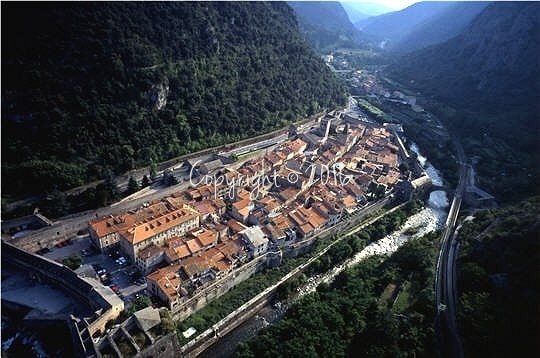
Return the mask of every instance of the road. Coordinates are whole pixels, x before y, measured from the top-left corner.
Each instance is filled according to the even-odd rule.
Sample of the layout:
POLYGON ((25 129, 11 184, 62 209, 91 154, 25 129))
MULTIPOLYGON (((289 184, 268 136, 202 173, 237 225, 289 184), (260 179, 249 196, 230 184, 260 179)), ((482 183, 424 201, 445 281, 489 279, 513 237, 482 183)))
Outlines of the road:
MULTIPOLYGON (((229 148, 229 152, 224 152, 220 153, 228 156, 232 154, 240 154, 268 147, 274 144, 279 143, 287 139, 288 128, 285 127, 263 134, 231 143, 212 148, 205 149, 195 153, 191 153, 157 164, 157 171, 158 176, 165 170, 169 169, 173 170, 178 169, 182 162, 187 159, 207 157, 212 154, 223 148, 229 148)), ((148 175, 150 168, 146 167, 131 170, 115 178, 115 182, 120 190, 126 189, 128 185, 130 176, 140 182, 144 175, 148 175)), ((34 204, 44 199, 44 195, 38 195, 25 198, 6 204, 5 209, 9 211, 22 206, 26 206, 34 204)), ((67 195, 77 195, 89 188, 94 187, 103 182, 103 180, 98 180, 78 187, 67 190, 63 193, 67 195)), ((317 121, 317 118, 325 114, 327 110, 325 109, 307 118, 296 122, 296 124, 306 128, 317 121)))
POLYGON ((441 243, 436 273, 435 284, 436 298, 435 300, 437 311, 435 322, 435 327, 441 356, 446 357, 464 357, 463 349, 457 328, 456 317, 456 262, 459 243, 456 237, 455 229, 469 172, 469 168, 465 162, 465 156, 461 145, 457 140, 453 142, 457 151, 459 166, 459 180, 441 239, 441 243))
MULTIPOLYGON (((44 247, 48 247, 52 246, 57 242, 73 237, 80 230, 86 229, 89 220, 135 209, 141 207, 144 203, 163 198, 177 192, 186 190, 191 184, 189 177, 190 173, 187 170, 183 172, 183 181, 176 185, 169 187, 164 187, 155 184, 149 189, 144 189, 136 194, 122 200, 107 207, 100 208, 77 213, 66 216, 58 220, 51 226, 43 228, 23 237, 11 240, 10 242, 23 249, 34 252, 44 247)), ((239 153, 245 153, 271 147, 283 142, 287 139, 287 134, 276 133, 276 136, 256 143, 250 143, 238 148, 232 148, 231 151, 219 153, 228 156, 239 153)), ((301 127, 307 130, 315 123, 316 119, 311 119, 303 124, 301 127)), ((174 170, 175 173, 182 172, 181 165, 177 164, 169 168, 174 170)), ((232 163, 230 167, 238 167, 243 161, 232 163)), ((208 157, 208 153, 196 158, 202 160, 208 157)))

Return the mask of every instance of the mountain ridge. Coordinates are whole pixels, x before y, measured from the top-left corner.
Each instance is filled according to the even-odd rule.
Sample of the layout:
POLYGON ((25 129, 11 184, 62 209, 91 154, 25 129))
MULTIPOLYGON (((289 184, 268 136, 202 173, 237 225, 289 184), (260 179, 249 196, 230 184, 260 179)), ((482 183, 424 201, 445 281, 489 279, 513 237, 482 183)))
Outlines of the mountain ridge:
POLYGON ((394 11, 395 10, 385 6, 377 3, 366 2, 344 1, 339 1, 349 16, 351 23, 355 23, 363 19, 376 16, 394 11))
POLYGON ((3 17, 2 160, 4 198, 9 193, 29 194, 73 187, 107 176, 111 172, 120 173, 187 153, 233 141, 284 126, 298 117, 345 102, 345 90, 328 68, 301 37, 293 10, 284 3, 141 3, 68 3, 56 4, 2 3, 3 17))
POLYGON ((309 43, 314 49, 320 53, 325 53, 334 49, 342 47, 351 48, 358 47, 364 42, 360 33, 349 20, 349 16, 341 4, 336 1, 327 2, 305 1, 293 1, 288 3, 295 12, 302 32, 309 43))
POLYGON ((390 76, 408 83, 408 87, 422 93, 427 93, 439 101, 430 107, 462 141, 469 156, 475 159, 481 185, 503 201, 512 201, 538 192, 540 181, 540 98, 540 2, 511 3, 507 2, 493 2, 484 9, 461 34, 441 44, 436 44, 403 56, 386 70, 390 76))
POLYGON ((435 44, 444 42, 460 34, 490 2, 468 1, 466 2, 457 2, 437 14, 429 19, 415 26, 404 36, 396 43, 389 48, 393 53, 408 53, 435 44))

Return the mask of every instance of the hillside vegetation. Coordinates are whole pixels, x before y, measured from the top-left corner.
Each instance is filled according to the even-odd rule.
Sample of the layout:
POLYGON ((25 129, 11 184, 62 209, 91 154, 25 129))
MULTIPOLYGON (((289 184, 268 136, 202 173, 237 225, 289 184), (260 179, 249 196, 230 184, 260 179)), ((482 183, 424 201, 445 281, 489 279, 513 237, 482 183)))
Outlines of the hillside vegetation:
POLYGON ((321 2, 299 1, 288 2, 294 10, 298 20, 301 31, 311 46, 319 53, 326 53, 335 49, 342 48, 360 48, 365 41, 360 33, 351 22, 343 6, 338 2, 321 2))
POLYGON ((231 3, 185 2, 141 3, 114 2, 110 3, 3 3, 2 90, 2 195, 22 195, 72 187, 94 180, 207 147, 229 142, 283 126, 299 117, 345 103, 344 89, 329 70, 305 43, 299 33, 293 12, 285 3, 231 3))
MULTIPOLYGON (((321 284, 314 293, 305 296, 293 305, 280 322, 261 331, 257 337, 239 345, 234 357, 339 357, 350 356, 387 357, 406 356, 431 357, 435 355, 434 334, 432 326, 434 310, 433 303, 433 262, 436 253, 434 241, 438 234, 430 234, 422 238, 407 242, 385 261, 380 257, 368 258, 357 265, 340 273, 331 285, 321 284), (389 293, 393 287, 393 293, 389 293)), ((353 251, 349 246, 347 253, 353 251)))
POLYGON ((438 116, 456 134, 460 137, 469 158, 473 158, 480 177, 480 185, 497 195, 499 200, 517 200, 537 192, 540 175, 540 149, 538 140, 540 133, 540 71, 538 65, 538 55, 540 51, 540 4, 533 2, 528 3, 501 2, 489 4, 460 35, 442 44, 432 46, 403 57, 387 69, 388 73, 427 97, 419 103, 438 116))
POLYGON ((540 262, 540 198, 535 197, 515 205, 496 210, 477 212, 473 221, 465 223, 459 233, 461 245, 460 256, 457 266, 459 276, 458 283, 459 293, 458 320, 466 354, 470 356, 487 356, 494 357, 525 356, 540 349, 538 338, 540 330, 540 276, 539 272, 540 262))
POLYGON ((381 41, 388 40, 390 46, 396 43, 410 32, 417 26, 441 13, 452 5, 452 2, 422 2, 416 3, 404 9, 361 20, 354 25, 363 32, 376 38, 381 41))

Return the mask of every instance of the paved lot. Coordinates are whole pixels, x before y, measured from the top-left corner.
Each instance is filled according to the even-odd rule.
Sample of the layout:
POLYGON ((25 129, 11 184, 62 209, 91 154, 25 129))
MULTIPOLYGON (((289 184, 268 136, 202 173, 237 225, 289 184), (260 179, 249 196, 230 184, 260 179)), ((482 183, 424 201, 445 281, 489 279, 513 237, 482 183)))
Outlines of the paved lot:
POLYGON ((60 262, 65 258, 71 255, 81 255, 81 250, 86 249, 90 246, 89 236, 86 235, 81 237, 75 236, 62 247, 59 248, 55 246, 51 249, 51 251, 42 255, 47 258, 60 262))
MULTIPOLYGON (((126 305, 135 299, 136 295, 141 295, 145 294, 146 288, 146 283, 142 284, 135 283, 131 275, 137 271, 135 265, 121 265, 117 264, 112 256, 101 254, 94 251, 88 256, 83 256, 82 264, 86 264, 93 265, 98 264, 105 268, 110 275, 111 280, 110 285, 115 284, 119 289, 120 293, 124 298, 126 305)), ((61 263, 61 261, 71 255, 77 255, 82 256, 80 251, 91 249, 91 244, 88 236, 73 238, 71 243, 59 248, 57 247, 52 248, 50 252, 43 254, 43 256, 61 263)))

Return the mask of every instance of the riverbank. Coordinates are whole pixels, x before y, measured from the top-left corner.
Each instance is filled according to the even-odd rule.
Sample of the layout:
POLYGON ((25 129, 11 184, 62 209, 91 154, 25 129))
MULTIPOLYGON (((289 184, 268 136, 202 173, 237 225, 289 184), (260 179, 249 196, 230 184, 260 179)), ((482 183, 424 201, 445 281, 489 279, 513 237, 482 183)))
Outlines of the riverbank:
MULTIPOLYGON (((409 217, 405 223, 397 230, 379 240, 368 245, 352 258, 324 273, 311 277, 298 289, 298 293, 289 305, 306 295, 314 291, 323 282, 329 283, 342 271, 359 263, 369 257, 376 255, 389 255, 394 252, 407 241, 421 237, 428 233, 435 231, 443 227, 446 220, 449 203, 446 192, 439 190, 431 192, 425 208, 419 212, 409 217)), ((254 316, 219 340, 200 355, 202 357, 232 357, 236 348, 239 344, 256 336, 260 330, 269 325, 278 323, 286 312, 287 308, 282 301, 277 304, 269 304, 265 306, 254 316)), ((424 168, 429 167, 426 171, 433 181, 442 184, 443 179, 438 170, 426 161, 424 156, 421 164, 424 168)))

